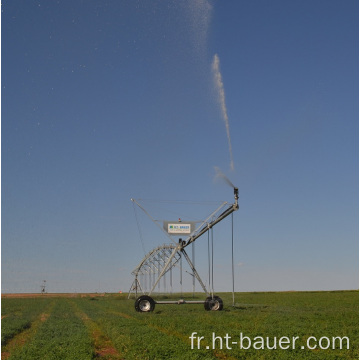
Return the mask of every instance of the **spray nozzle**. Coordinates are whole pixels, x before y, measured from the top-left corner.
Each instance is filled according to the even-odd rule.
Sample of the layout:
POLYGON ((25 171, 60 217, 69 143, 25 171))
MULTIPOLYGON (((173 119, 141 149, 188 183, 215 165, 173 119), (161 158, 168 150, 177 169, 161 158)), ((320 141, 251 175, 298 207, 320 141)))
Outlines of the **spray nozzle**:
POLYGON ((238 193, 238 188, 236 187, 234 187, 234 195, 236 200, 239 198, 238 193))

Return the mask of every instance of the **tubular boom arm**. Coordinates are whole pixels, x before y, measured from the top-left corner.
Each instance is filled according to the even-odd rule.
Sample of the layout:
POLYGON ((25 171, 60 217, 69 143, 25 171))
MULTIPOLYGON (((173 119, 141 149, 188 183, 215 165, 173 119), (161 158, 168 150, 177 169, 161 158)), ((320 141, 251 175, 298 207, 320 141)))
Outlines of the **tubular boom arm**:
POLYGON ((234 190, 235 203, 233 204, 227 209, 223 212, 215 219, 209 223, 205 225, 202 229, 200 229, 198 233, 188 238, 183 246, 183 248, 184 248, 189 245, 209 230, 219 222, 235 211, 239 209, 238 200, 238 188, 235 187, 234 190))

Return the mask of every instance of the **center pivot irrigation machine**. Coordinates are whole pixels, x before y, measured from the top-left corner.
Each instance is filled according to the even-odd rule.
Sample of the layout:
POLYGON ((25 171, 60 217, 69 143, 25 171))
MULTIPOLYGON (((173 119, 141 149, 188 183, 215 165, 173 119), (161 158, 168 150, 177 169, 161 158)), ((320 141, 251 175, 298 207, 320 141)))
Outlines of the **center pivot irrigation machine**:
MULTIPOLYGON (((190 222, 174 222, 164 221, 161 227, 135 199, 130 199, 144 211, 149 218, 171 239, 173 243, 159 246, 147 253, 140 263, 133 271, 134 279, 129 292, 129 299, 133 289, 135 293, 135 309, 139 312, 150 312, 154 310, 156 304, 204 304, 205 310, 219 311, 223 309, 223 302, 221 298, 214 295, 213 282, 213 260, 211 264, 209 254, 209 285, 210 291, 207 290, 205 285, 195 267, 194 262, 194 257, 192 261, 184 248, 191 244, 194 245, 195 240, 211 230, 217 224, 235 211, 239 209, 238 200, 238 188, 233 187, 235 201, 232 205, 225 202, 203 221, 198 228, 195 228, 196 222, 190 222), (170 285, 172 288, 172 273, 175 266, 180 267, 182 280, 182 257, 186 260, 189 265, 192 272, 193 280, 193 289, 195 289, 195 278, 199 283, 203 290, 207 295, 205 301, 180 299, 176 301, 155 301, 151 295, 154 293, 157 285, 160 286, 160 281, 168 273, 170 277, 170 285), (180 238, 176 243, 171 236, 187 236, 186 240, 180 238), (212 287, 210 283, 211 272, 212 274, 212 287), (143 293, 138 298, 138 292, 143 293), (148 287, 150 290, 145 292, 148 287)), ((234 296, 234 275, 233 277, 233 298, 234 296)), ((194 256, 194 247, 192 256, 194 256)))

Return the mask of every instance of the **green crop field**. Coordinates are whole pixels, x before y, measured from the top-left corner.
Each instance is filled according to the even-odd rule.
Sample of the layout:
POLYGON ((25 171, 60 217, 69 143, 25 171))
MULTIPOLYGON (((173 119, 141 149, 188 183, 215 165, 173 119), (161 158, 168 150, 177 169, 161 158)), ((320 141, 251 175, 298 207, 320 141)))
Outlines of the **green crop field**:
MULTIPOLYGON (((88 359, 291 359, 359 359, 359 316, 358 312, 359 296, 358 291, 327 292, 236 293, 236 306, 232 307, 232 293, 219 294, 224 300, 224 311, 205 311, 203 305, 157 305, 152 313, 137 313, 134 308, 134 299, 127 300, 127 294, 112 294, 55 296, 21 297, 14 298, 2 296, 2 359, 57 359, 83 360, 88 359)), ((203 295, 198 294, 197 299, 204 299, 203 295)))

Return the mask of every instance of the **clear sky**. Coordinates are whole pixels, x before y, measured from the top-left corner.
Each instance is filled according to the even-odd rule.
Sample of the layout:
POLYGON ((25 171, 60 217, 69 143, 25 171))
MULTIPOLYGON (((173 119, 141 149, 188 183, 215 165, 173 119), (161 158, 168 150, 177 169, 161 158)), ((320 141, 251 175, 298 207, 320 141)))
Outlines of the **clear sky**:
MULTIPOLYGON (((2 292, 39 292, 42 281, 46 279, 48 292, 128 291, 132 280, 131 272, 144 255, 131 198, 203 201, 233 201, 232 189, 223 182, 214 180, 214 166, 218 166, 239 189, 240 210, 234 213, 235 279, 237 291, 358 289, 358 163, 358 68, 358 2, 337 0, 211 1, 204 0, 70 1, 16 0, 2 3, 2 292), (230 155, 227 132, 212 69, 215 53, 219 61, 232 148, 230 155)), ((214 229, 215 251, 215 290, 231 291, 230 220, 225 220, 214 229)), ((140 229, 147 250, 168 240, 139 214, 140 229)), ((197 264, 207 266, 200 258, 207 253, 207 238, 196 240, 197 264)), ((200 218, 204 215, 194 206, 192 216, 200 218)))

